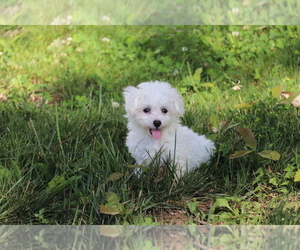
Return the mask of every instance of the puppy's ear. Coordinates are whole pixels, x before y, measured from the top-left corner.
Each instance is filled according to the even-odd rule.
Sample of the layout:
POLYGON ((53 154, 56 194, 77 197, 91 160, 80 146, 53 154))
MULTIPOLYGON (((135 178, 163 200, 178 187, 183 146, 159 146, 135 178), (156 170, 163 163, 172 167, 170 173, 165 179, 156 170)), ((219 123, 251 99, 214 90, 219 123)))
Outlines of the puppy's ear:
POLYGON ((185 112, 184 105, 182 97, 178 91, 174 89, 175 93, 174 94, 174 107, 179 117, 182 117, 183 116, 185 112))
POLYGON ((124 88, 123 94, 125 101, 125 107, 126 113, 130 114, 134 113, 137 107, 138 102, 139 90, 138 88, 131 86, 127 86, 129 87, 124 88))

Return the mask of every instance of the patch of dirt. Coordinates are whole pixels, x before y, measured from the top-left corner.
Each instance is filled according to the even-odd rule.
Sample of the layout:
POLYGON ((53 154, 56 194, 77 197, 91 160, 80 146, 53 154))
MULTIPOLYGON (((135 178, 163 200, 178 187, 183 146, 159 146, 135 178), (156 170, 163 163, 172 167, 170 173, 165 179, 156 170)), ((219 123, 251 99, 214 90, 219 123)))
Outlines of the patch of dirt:
MULTIPOLYGON (((153 215, 156 219, 156 221, 160 222, 164 225, 183 225, 192 223, 196 223, 198 225, 206 225, 206 222, 200 220, 195 218, 196 217, 188 213, 188 212, 182 208, 162 208, 160 209, 156 209, 153 213, 153 215)), ((207 212, 209 211, 212 204, 212 201, 205 201, 200 203, 197 207, 201 212, 207 212)))
POLYGON ((183 225, 192 220, 187 216, 187 212, 183 210, 179 209, 160 209, 156 211, 155 212, 155 216, 158 222, 160 222, 164 225, 183 225))
POLYGON ((158 246, 161 249, 168 249, 177 250, 186 249, 187 245, 191 246, 192 238, 189 234, 189 233, 184 231, 179 228, 177 230, 175 227, 169 228, 171 227, 166 226, 166 228, 162 227, 156 227, 150 231, 149 230, 145 236, 146 239, 151 239, 152 242, 154 246, 158 246))

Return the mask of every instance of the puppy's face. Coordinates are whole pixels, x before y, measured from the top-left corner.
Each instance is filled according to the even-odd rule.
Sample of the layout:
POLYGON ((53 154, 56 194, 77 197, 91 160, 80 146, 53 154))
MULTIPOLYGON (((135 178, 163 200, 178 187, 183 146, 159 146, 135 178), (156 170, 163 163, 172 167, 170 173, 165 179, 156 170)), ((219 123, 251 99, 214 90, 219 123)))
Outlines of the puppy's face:
POLYGON ((148 82, 140 84, 137 88, 129 86, 124 91, 126 115, 130 122, 135 121, 138 125, 145 129, 149 135, 158 140, 162 137, 165 130, 169 127, 171 127, 179 123, 179 118, 183 115, 184 111, 182 99, 179 93, 167 83, 161 82, 148 82))
POLYGON ((171 126, 174 119, 175 117, 176 119, 176 114, 171 106, 164 102, 153 104, 149 99, 148 103, 146 100, 140 103, 137 107, 137 111, 134 115, 133 117, 139 124, 139 125, 148 130, 149 130, 149 134, 155 139, 160 139, 162 136, 163 131, 166 127, 171 126))

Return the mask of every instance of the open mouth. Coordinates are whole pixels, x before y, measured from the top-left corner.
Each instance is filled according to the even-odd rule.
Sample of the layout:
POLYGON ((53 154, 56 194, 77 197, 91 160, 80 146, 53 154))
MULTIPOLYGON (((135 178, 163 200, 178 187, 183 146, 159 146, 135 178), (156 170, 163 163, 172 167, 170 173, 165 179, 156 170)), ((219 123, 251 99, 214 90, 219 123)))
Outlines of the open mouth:
POLYGON ((162 137, 162 133, 160 129, 149 129, 149 131, 153 138, 157 140, 161 138, 162 137))

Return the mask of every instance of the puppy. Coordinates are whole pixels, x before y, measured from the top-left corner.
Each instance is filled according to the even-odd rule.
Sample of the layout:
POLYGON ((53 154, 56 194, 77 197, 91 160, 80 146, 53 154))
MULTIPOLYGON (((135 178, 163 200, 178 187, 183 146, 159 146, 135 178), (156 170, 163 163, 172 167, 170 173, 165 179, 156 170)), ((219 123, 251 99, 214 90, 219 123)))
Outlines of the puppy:
POLYGON ((129 151, 139 165, 147 165, 159 153, 161 167, 169 160, 173 160, 176 165, 176 174, 179 179, 189 170, 209 161, 214 152, 215 147, 214 143, 203 135, 199 135, 187 127, 180 124, 180 118, 185 114, 184 106, 182 98, 178 91, 168 83, 164 82, 155 81, 140 83, 137 87, 129 86, 125 88, 123 93, 125 101, 126 118, 128 119, 128 132, 126 142, 129 151))

